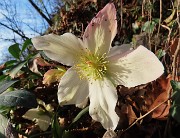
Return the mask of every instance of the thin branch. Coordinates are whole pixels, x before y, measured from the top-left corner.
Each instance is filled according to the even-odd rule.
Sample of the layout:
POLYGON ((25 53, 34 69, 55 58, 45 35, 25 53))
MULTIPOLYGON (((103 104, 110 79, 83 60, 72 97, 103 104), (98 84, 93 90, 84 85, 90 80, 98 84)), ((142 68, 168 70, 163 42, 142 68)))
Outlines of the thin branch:
POLYGON ((173 69, 172 74, 173 81, 174 80, 176 80, 177 70, 177 63, 178 65, 177 61, 180 51, 180 37, 178 43, 176 50, 174 54, 174 58, 172 64, 173 69))
POLYGON ((165 25, 161 24, 161 26, 169 31, 167 39, 167 44, 169 45, 171 33, 172 31, 172 29, 165 25))
POLYGON ((42 11, 32 0, 28 0, 30 3, 35 9, 47 22, 51 27, 53 23, 42 11))
POLYGON ((50 19, 50 15, 43 1, 41 2, 43 7, 44 8, 46 13, 47 13, 47 14, 50 19))
POLYGON ((162 102, 156 106, 148 112, 142 116, 136 119, 128 128, 123 131, 124 132, 128 130, 133 126, 139 121, 143 119, 145 117, 151 113, 156 109, 168 101, 170 98, 168 98, 168 99, 162 102))
POLYGON ((0 22, 0 26, 1 25, 12 31, 23 38, 25 41, 25 39, 29 39, 29 38, 25 36, 26 35, 20 33, 19 31, 14 29, 15 28, 12 28, 7 25, 0 22))
MULTIPOLYGON (((177 61, 180 51, 180 37, 178 43, 176 50, 174 54, 174 57, 172 65, 173 69, 172 74, 173 79, 175 80, 177 72, 177 63, 178 65, 177 61)), ((180 17, 178 9, 177 10, 177 20, 179 32, 180 34, 180 22, 179 15, 180 17)), ((180 6, 180 4, 179 0, 177 0, 177 4, 178 2, 177 7, 177 8, 180 6)))
POLYGON ((146 2, 147 1, 143 0, 142 5, 142 12, 141 10, 142 14, 143 19, 145 15, 144 14, 144 7, 146 2))
MULTIPOLYGON (((7 25, 5 25, 9 27, 8 29, 11 28, 13 28, 15 30, 19 32, 19 34, 22 34, 20 35, 25 36, 24 32, 22 31, 20 26, 17 24, 20 22, 16 21, 16 20, 13 15, 13 18, 11 18, 2 13, 1 13, 6 19, 10 24, 11 27, 10 27, 7 25), (15 29, 15 28, 16 28, 17 29, 15 29)), ((11 30, 12 30, 12 29, 11 29, 11 30)))
POLYGON ((120 7, 121 5, 120 14, 121 18, 120 27, 123 28, 123 4, 122 0, 120 1, 121 3, 120 7))
POLYGON ((157 37, 159 34, 161 25, 162 17, 162 0, 160 0, 160 11, 159 24, 158 28, 157 37))

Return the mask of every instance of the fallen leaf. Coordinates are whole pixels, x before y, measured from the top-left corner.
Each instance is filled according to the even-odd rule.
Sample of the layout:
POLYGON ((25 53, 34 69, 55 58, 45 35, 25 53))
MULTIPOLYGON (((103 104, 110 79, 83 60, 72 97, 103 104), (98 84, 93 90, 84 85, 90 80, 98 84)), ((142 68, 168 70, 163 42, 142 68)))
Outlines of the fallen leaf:
POLYGON ((0 65, 0 72, 2 70, 6 67, 5 64, 1 64, 3 65, 0 65))
POLYGON ((13 78, 21 76, 23 73, 24 72, 20 70, 24 67, 23 66, 28 62, 26 61, 19 63, 12 69, 8 72, 6 73, 9 74, 10 77, 13 78))
POLYGON ((38 74, 42 76, 43 75, 39 72, 38 68, 38 65, 43 67, 48 66, 54 66, 54 65, 49 63, 40 57, 36 57, 33 61, 32 65, 30 66, 30 70, 33 72, 38 74))
POLYGON ((51 119, 47 113, 46 113, 40 109, 38 108, 34 108, 29 110, 23 115, 23 118, 30 120, 37 122, 36 123, 42 131, 46 131, 51 123, 51 119))
POLYGON ((178 44, 179 39, 174 39, 171 41, 170 50, 171 55, 174 55, 176 48, 178 44))
MULTIPOLYGON (((165 103, 160 106, 153 111, 152 118, 161 119, 159 120, 163 119, 162 120, 167 118, 167 117, 169 113, 170 105, 167 101, 167 103, 165 103)), ((152 105, 149 110, 153 109, 155 107, 163 102, 168 99, 167 94, 164 92, 160 94, 157 98, 152 105)))
POLYGON ((133 110, 131 105, 129 105, 127 106, 128 110, 127 116, 129 120, 129 125, 133 123, 137 118, 136 114, 135 114, 134 110, 133 110))
POLYGON ((63 66, 61 70, 57 69, 52 69, 47 71, 44 75, 43 80, 43 84, 45 84, 49 85, 54 82, 61 80, 60 79, 64 74, 66 70, 65 71, 65 67, 64 69, 63 66))
POLYGON ((133 123, 137 118, 137 117, 133 110, 131 105, 127 104, 124 104, 121 108, 121 112, 125 114, 126 114, 126 115, 128 119, 128 123, 129 125, 133 123))
MULTIPOLYGON (((167 100, 168 100, 169 96, 169 91, 170 93, 169 88, 171 87, 170 85, 170 81, 172 77, 170 75, 167 77, 163 76, 159 79, 157 80, 157 84, 154 84, 153 88, 153 92, 152 90, 149 103, 149 111, 161 103, 167 100)), ((168 113, 169 115, 170 103, 168 101, 167 102, 163 104, 157 108, 152 112, 152 118, 158 119, 162 120, 167 119, 168 113)))

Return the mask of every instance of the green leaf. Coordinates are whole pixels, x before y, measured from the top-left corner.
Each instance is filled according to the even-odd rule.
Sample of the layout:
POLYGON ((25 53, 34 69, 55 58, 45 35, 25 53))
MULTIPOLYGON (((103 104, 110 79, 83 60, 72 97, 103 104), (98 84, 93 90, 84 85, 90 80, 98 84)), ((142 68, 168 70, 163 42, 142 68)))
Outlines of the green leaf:
POLYGON ((173 89, 173 91, 180 91, 180 82, 176 81, 173 81, 172 79, 171 84, 171 85, 173 89))
POLYGON ((180 91, 175 91, 174 93, 173 91, 172 98, 172 104, 177 105, 179 105, 180 107, 180 91))
POLYGON ((169 23, 173 20, 175 13, 176 15, 176 12, 175 7, 172 11, 171 15, 163 21, 167 24, 169 23))
POLYGON ((1 81, 0 84, 0 94, 6 90, 8 89, 6 88, 8 88, 12 85, 18 81, 18 80, 9 81, 5 80, 6 81, 1 81))
POLYGON ((57 116, 58 115, 54 115, 54 119, 52 125, 53 134, 53 138, 62 138, 63 133, 64 129, 60 126, 57 116))
POLYGON ((159 18, 153 18, 152 21, 156 23, 159 23, 159 18))
POLYGON ((34 109, 29 109, 23 116, 23 118, 33 121, 35 120, 36 123, 42 131, 46 131, 51 123, 51 118, 48 114, 47 112, 43 112, 42 109, 36 108, 32 108, 34 109))
POLYGON ((16 64, 17 64, 17 60, 9 60, 11 61, 7 61, 5 64, 5 69, 8 69, 12 67, 16 64))
POLYGON ((29 45, 32 45, 31 39, 27 39, 27 41, 26 39, 22 47, 21 53, 25 51, 29 45))
POLYGON ((72 124, 79 120, 83 115, 89 111, 89 106, 88 106, 85 108, 81 111, 80 111, 78 115, 73 119, 72 124))
POLYGON ((34 59, 35 58, 37 54, 33 53, 35 54, 29 54, 26 56, 26 60, 34 59))
POLYGON ((15 58, 18 59, 20 59, 20 55, 21 49, 20 51, 19 44, 17 43, 13 45, 8 48, 9 53, 15 58))
POLYGON ((8 75, 1 75, 0 78, 0 82, 4 80, 6 80, 7 76, 8 75))
POLYGON ((0 107, 0 114, 5 115, 9 113, 12 108, 11 107, 1 106, 0 107))
POLYGON ((29 92, 25 90, 17 90, 15 91, 7 92, 0 94, 0 105, 9 107, 16 106, 20 106, 29 108, 33 108, 37 107, 38 104, 37 103, 35 95, 30 92, 29 92))
POLYGON ((18 62, 16 61, 18 60, 9 60, 11 61, 7 61, 5 64, 6 67, 9 66, 15 65, 13 64, 18 62))
POLYGON ((180 105, 172 105, 170 109, 170 114, 176 121, 180 123, 180 105))
POLYGON ((147 21, 147 23, 146 21, 142 27, 142 30, 148 33, 153 33, 154 29, 154 28, 156 24, 154 21, 147 21))
POLYGON ((156 52, 158 53, 156 54, 159 60, 162 56, 163 57, 166 53, 165 50, 160 49, 156 52))
POLYGON ((23 61, 25 62, 22 62, 16 65, 13 69, 9 71, 9 74, 13 79, 16 75, 27 62, 28 61, 23 61))
POLYGON ((0 138, 6 138, 6 129, 8 125, 8 119, 2 115, 0 113, 0 138))
POLYGON ((170 114, 174 119, 180 123, 180 82, 174 81, 172 79, 171 84, 172 87, 174 92, 173 91, 172 98, 172 105, 170 109, 170 114))

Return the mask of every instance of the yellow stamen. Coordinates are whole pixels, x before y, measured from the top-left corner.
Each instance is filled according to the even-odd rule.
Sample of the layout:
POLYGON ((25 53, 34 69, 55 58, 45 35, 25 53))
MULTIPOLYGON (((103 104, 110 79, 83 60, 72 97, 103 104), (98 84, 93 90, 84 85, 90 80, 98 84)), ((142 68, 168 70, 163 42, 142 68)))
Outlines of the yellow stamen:
POLYGON ((107 71, 107 67, 108 61, 106 59, 106 54, 104 54, 101 56, 93 54, 92 54, 89 52, 85 53, 87 54, 81 56, 80 61, 75 65, 75 69, 76 69, 81 79, 83 78, 92 79, 102 79, 106 73, 107 71))

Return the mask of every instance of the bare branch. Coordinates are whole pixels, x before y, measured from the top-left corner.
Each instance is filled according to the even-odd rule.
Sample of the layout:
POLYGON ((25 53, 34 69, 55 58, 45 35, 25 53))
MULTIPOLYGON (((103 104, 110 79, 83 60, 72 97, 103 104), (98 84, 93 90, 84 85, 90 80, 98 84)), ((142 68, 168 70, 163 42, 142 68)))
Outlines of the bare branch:
POLYGON ((36 10, 47 22, 51 27, 53 23, 42 11, 32 0, 28 0, 31 4, 36 10))
POLYGON ((0 22, 0 26, 1 25, 5 27, 10 30, 11 30, 18 35, 22 37, 22 39, 25 39, 23 40, 28 39, 29 39, 29 38, 25 36, 26 35, 20 33, 19 31, 14 29, 15 28, 12 28, 7 25, 0 22))

